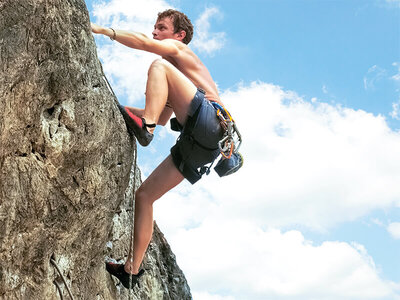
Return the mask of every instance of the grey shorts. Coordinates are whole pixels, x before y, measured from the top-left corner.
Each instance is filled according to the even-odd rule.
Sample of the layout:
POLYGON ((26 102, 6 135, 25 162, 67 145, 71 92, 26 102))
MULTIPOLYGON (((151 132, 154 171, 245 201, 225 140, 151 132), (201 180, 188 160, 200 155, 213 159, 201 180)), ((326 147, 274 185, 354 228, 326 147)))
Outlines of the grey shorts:
MULTIPOLYGON (((181 173, 187 179, 193 184, 199 180, 205 172, 204 169, 205 165, 211 163, 219 156, 220 152, 218 148, 218 143, 222 138, 224 131, 220 124, 220 120, 217 116, 215 107, 204 96, 204 91, 198 90, 195 95, 190 107, 186 124, 180 128, 181 134, 176 143, 171 149, 171 154, 174 164, 181 173)), ((171 126, 172 128, 172 119, 171 126)))

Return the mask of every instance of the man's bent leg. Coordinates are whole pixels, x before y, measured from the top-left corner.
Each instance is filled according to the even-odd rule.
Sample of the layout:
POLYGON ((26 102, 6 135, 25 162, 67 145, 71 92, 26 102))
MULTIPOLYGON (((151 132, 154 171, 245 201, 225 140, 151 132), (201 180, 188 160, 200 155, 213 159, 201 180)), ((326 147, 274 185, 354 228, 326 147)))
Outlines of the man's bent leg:
POLYGON ((169 100, 178 119, 181 123, 185 122, 187 113, 191 102, 197 90, 194 84, 181 72, 177 68, 167 61, 163 59, 157 59, 152 64, 148 73, 148 79, 146 89, 146 104, 143 116, 147 123, 156 123, 166 104, 167 100, 169 100))
POLYGON ((130 249, 127 261, 125 265, 125 271, 133 274, 137 274, 152 236, 153 230, 153 203, 163 195, 181 182, 184 178, 175 166, 170 154, 152 173, 142 184, 137 191, 135 195, 135 206, 134 229, 134 242, 133 249, 130 249))

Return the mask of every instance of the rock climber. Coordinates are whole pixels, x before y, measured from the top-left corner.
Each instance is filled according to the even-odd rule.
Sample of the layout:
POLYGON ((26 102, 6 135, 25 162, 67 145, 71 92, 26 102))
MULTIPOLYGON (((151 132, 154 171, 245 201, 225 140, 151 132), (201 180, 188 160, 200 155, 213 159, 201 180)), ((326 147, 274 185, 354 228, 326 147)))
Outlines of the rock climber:
POLYGON ((152 63, 148 71, 146 90, 145 109, 118 105, 120 110, 130 131, 134 133, 138 142, 143 146, 147 146, 153 139, 153 131, 157 125, 166 125, 173 112, 176 118, 171 120, 171 127, 182 132, 176 143, 171 149, 171 153, 166 158, 139 187, 135 194, 134 240, 133 249, 129 250, 128 258, 125 264, 106 263, 106 268, 110 273, 118 278, 125 287, 129 288, 129 277, 131 273, 135 284, 144 271, 140 267, 153 233, 153 203, 167 192, 182 182, 185 177, 193 184, 199 180, 205 171, 205 165, 214 161, 219 154, 218 143, 224 133, 212 102, 222 104, 220 100, 217 87, 206 67, 196 55, 187 45, 191 41, 193 34, 193 26, 187 15, 175 10, 170 9, 159 13, 152 33, 153 39, 141 33, 124 31, 91 24, 92 33, 102 34, 130 48, 147 51, 162 56, 152 63))

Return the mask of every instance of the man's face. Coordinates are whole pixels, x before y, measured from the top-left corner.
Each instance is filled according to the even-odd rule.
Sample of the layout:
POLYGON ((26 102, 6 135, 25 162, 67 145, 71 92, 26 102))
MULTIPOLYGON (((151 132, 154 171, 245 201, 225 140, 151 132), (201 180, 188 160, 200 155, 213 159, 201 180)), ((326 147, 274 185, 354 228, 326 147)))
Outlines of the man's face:
POLYGON ((170 39, 174 39, 179 40, 180 33, 174 33, 174 28, 172 19, 168 17, 167 17, 160 20, 157 20, 156 24, 154 25, 154 29, 152 33, 154 39, 159 40, 170 39))

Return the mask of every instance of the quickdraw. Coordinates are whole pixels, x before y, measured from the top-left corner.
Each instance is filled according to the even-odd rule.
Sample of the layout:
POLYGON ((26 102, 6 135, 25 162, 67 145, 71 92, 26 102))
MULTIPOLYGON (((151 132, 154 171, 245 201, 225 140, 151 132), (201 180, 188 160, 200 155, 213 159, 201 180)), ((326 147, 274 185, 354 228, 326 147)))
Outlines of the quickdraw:
POLYGON ((242 142, 242 138, 240 133, 235 123, 235 122, 230 114, 223 106, 216 102, 211 102, 214 107, 217 111, 217 115, 221 122, 221 125, 225 131, 223 138, 219 141, 218 146, 222 156, 227 159, 230 159, 233 153, 237 153, 240 147, 242 142))

